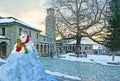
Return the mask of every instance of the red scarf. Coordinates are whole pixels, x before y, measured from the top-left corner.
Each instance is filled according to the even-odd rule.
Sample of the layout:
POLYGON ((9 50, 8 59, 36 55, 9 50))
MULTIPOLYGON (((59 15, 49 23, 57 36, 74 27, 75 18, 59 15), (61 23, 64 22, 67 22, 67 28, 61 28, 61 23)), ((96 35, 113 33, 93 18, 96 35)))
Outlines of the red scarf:
POLYGON ((25 42, 21 42, 20 38, 18 38, 16 42, 17 42, 16 50, 17 52, 21 51, 21 50, 24 45, 24 50, 27 51, 27 49, 25 45, 27 43, 30 41, 29 36, 28 36, 25 42))

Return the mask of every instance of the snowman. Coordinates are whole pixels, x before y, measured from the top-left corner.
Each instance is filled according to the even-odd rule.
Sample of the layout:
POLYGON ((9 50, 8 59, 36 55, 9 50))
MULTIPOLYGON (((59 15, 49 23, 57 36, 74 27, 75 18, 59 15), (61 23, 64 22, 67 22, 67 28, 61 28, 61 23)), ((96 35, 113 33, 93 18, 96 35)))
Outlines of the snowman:
POLYGON ((26 31, 22 31, 20 36, 16 41, 16 43, 10 55, 7 60, 7 61, 0 69, 0 81, 58 81, 55 77, 51 76, 46 73, 44 68, 38 57, 37 51, 35 47, 34 48, 34 44, 30 39, 28 35, 28 32, 26 31))
POLYGON ((32 48, 34 47, 34 45, 30 39, 29 35, 28 37, 28 32, 24 30, 20 33, 22 34, 20 36, 16 41, 16 43, 13 50, 12 49, 12 54, 16 52, 24 52, 25 54, 29 53, 27 52, 33 49, 32 48))
POLYGON ((28 35, 26 34, 28 33, 22 32, 21 35, 17 40, 16 50, 17 52, 21 51, 22 48, 26 54, 27 52, 28 54, 28 51, 25 44, 29 42, 30 40, 28 35))

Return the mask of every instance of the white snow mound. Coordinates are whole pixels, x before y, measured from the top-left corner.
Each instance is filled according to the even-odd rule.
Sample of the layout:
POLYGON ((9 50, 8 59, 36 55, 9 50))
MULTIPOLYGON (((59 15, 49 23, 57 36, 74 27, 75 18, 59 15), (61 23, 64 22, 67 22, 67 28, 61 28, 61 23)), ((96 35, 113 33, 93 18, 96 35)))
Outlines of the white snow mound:
POLYGON ((45 71, 42 64, 41 63, 38 57, 37 56, 37 52, 32 41, 30 41, 26 44, 27 50, 28 48, 28 53, 24 53, 24 51, 23 50, 19 52, 16 52, 15 47, 12 51, 10 55, 7 60, 7 61, 0 69, 0 81, 58 81, 55 78, 45 73, 45 71))

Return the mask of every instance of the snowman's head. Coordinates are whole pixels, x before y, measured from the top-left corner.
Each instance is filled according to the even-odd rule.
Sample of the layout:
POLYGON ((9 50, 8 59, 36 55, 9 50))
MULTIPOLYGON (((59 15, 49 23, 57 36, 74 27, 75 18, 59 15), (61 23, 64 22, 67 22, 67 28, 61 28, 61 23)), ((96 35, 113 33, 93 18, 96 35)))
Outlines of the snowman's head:
POLYGON ((25 31, 21 31, 20 39, 23 44, 24 41, 25 43, 28 37, 28 32, 24 30, 25 31))

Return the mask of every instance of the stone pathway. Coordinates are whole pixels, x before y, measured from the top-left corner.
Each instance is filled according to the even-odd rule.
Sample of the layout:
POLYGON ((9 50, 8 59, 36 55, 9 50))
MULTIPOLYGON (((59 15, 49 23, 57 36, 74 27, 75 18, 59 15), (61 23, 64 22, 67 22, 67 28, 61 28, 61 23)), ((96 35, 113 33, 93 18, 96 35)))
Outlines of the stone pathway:
POLYGON ((61 77, 56 77, 60 80, 58 81, 99 81, 92 78, 81 78, 81 80, 74 80, 69 78, 61 77))
MULTIPOLYGON (((63 60, 54 58, 52 59, 47 57, 44 57, 40 58, 40 60, 43 64, 45 68, 46 69, 52 71, 58 72, 69 75, 73 76, 77 76, 78 78, 80 75, 81 81, 120 81, 120 76, 119 74, 120 68, 119 64, 118 66, 113 66, 103 65, 96 63, 91 63, 83 62, 73 61, 63 60)), ((65 81, 74 81, 76 80, 72 80, 64 78, 64 79, 61 80, 65 81)))
MULTIPOLYGON (((120 69, 120 66, 108 66, 95 63, 90 63, 80 62, 74 61, 76 62, 63 60, 52 58, 54 59, 52 59, 48 57, 43 57, 41 58, 40 59, 40 60, 43 64, 45 68, 46 69, 52 71, 59 72, 61 73, 70 75, 75 76, 80 76, 81 80, 82 81, 120 81, 120 77, 119 73, 120 69)), ((77 80, 73 80, 69 78, 61 77, 56 77, 60 80, 58 81, 79 81, 77 80)), ((0 67, 2 64, 4 63, 0 63, 0 67)))
POLYGON ((91 78, 81 78, 81 81, 99 81, 91 78))

